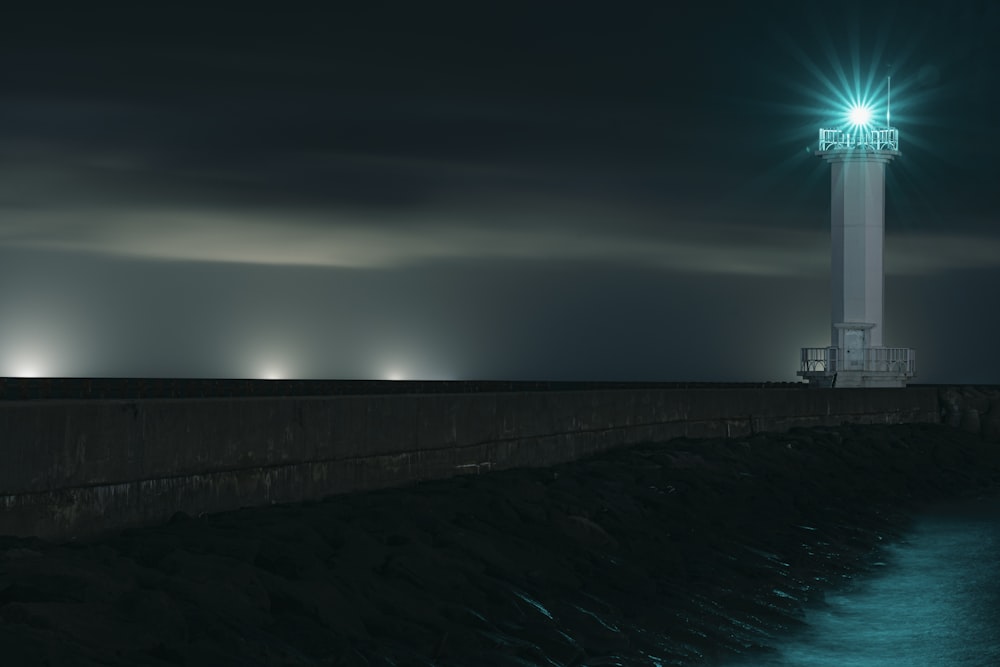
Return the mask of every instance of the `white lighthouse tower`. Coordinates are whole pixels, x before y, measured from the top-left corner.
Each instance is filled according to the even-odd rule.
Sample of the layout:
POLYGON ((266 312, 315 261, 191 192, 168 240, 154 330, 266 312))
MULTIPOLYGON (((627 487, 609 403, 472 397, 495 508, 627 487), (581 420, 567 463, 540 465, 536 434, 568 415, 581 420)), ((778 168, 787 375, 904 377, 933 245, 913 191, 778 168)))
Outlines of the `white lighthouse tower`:
POLYGON ((832 248, 831 275, 831 346, 824 348, 802 348, 799 374, 815 386, 854 387, 902 387, 915 373, 915 354, 913 349, 884 347, 883 305, 884 187, 886 166, 899 155, 898 130, 890 126, 887 106, 885 127, 873 126, 870 108, 857 104, 849 110, 847 129, 820 129, 817 154, 831 165, 831 214, 832 248))

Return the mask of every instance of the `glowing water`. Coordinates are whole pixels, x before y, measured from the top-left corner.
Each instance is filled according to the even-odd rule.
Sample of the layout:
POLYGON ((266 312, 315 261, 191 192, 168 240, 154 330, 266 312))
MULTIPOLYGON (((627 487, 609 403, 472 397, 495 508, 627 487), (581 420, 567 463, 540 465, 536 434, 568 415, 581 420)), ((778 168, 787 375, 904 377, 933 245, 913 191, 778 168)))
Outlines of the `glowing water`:
POLYGON ((883 571, 857 581, 851 588, 826 596, 826 605, 807 614, 808 629, 778 646, 776 653, 730 663, 734 666, 845 667, 1000 666, 1000 501, 992 500, 952 506, 922 517, 904 542, 887 549, 883 571))

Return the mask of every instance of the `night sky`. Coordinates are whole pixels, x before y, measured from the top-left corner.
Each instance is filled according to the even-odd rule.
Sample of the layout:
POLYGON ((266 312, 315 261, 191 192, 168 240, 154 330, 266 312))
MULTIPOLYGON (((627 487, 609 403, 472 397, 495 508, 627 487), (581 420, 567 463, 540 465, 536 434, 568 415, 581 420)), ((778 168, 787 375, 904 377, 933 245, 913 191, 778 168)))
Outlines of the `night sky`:
POLYGON ((37 13, 6 9, 0 32, 0 375, 723 381, 794 380, 800 347, 827 345, 829 326, 829 167, 813 155, 818 127, 841 125, 847 101, 859 94, 884 111, 885 76, 892 73, 892 114, 904 155, 889 167, 887 184, 886 345, 917 348, 919 382, 1000 382, 1000 198, 995 153, 999 135, 1000 4, 992 2, 732 3, 691 3, 330 3, 315 13, 150 9, 37 13))

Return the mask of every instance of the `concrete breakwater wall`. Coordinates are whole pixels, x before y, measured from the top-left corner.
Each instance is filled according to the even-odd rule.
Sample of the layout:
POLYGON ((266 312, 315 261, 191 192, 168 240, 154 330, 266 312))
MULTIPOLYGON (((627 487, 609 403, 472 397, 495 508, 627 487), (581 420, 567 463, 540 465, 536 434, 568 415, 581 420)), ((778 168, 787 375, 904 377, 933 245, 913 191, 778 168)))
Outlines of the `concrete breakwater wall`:
POLYGON ((617 385, 608 389, 596 385, 583 389, 526 390, 405 393, 272 397, 50 399, 0 400, 0 534, 41 537, 58 540, 89 537, 119 528, 161 521, 180 511, 193 514, 299 500, 505 468, 550 465, 626 445, 685 437, 738 437, 761 431, 785 431, 792 427, 852 423, 905 423, 942 421, 939 388, 821 390, 798 387, 669 387, 617 385))

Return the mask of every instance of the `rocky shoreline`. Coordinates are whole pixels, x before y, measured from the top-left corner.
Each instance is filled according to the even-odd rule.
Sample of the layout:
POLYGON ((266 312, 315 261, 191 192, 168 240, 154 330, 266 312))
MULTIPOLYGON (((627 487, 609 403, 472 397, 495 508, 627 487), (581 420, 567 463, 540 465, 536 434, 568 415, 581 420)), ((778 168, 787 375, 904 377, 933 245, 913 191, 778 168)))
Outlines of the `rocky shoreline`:
POLYGON ((905 531, 909 514, 925 503, 1000 490, 1000 445, 947 425, 896 425, 805 429, 733 440, 682 440, 638 446, 551 468, 502 471, 305 503, 198 517, 177 516, 166 525, 132 530, 89 544, 51 545, 35 540, 0 538, 0 650, 7 665, 703 665, 743 653, 763 650, 801 623, 803 610, 846 579, 864 571, 878 547, 905 531))

